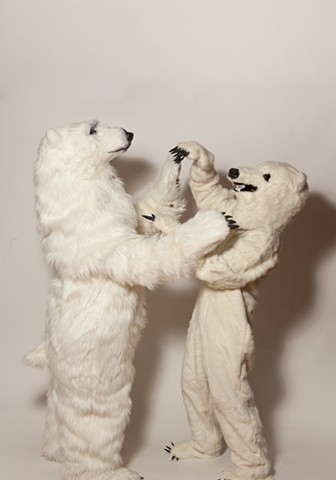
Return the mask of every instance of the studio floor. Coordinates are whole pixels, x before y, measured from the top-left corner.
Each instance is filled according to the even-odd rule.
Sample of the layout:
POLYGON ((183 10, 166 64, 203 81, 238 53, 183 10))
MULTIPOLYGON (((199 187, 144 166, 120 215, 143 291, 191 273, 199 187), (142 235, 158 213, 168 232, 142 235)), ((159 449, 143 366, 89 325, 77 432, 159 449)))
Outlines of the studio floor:
MULTIPOLYGON (((9 411, 1 413, 0 448, 0 480, 57 480, 59 476, 59 467, 55 464, 47 462, 39 456, 39 451, 43 426, 43 415, 40 409, 35 411, 29 410, 22 412, 9 411)), ((207 461, 171 461, 168 455, 163 450, 167 439, 162 434, 162 439, 158 438, 157 443, 135 446, 128 437, 124 451, 124 457, 128 467, 139 472, 147 480, 170 480, 174 478, 181 480, 217 480, 222 470, 231 466, 228 452, 215 459, 207 461)), ((318 437, 310 438, 298 432, 292 438, 287 440, 286 444, 281 445, 275 461, 276 475, 276 480, 335 480, 336 476, 335 459, 335 446, 326 440, 318 437)))

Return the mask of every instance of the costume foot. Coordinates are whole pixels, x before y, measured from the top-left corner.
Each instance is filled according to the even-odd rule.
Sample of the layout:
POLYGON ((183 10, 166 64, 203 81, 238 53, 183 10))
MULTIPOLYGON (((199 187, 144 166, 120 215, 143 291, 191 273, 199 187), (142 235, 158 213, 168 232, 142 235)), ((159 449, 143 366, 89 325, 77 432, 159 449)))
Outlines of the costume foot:
POLYGON ((111 480, 143 480, 144 477, 140 476, 138 473, 123 467, 114 471, 111 476, 111 480))
POLYGON ((118 480, 144 480, 138 473, 128 469, 124 468, 119 468, 115 470, 110 470, 110 469, 102 471, 97 470, 89 471, 83 471, 79 472, 78 470, 70 469, 65 467, 61 472, 61 480, 118 480))
POLYGON ((180 443, 176 445, 171 441, 171 445, 167 445, 164 450, 171 456, 171 460, 188 459, 211 459, 216 457, 221 454, 221 450, 210 453, 203 452, 199 451, 192 446, 191 442, 180 443))
POLYGON ((221 477, 217 480, 274 480, 274 477, 271 475, 264 477, 263 476, 257 477, 253 473, 251 477, 245 474, 247 473, 240 473, 237 471, 226 471, 222 472, 221 477))

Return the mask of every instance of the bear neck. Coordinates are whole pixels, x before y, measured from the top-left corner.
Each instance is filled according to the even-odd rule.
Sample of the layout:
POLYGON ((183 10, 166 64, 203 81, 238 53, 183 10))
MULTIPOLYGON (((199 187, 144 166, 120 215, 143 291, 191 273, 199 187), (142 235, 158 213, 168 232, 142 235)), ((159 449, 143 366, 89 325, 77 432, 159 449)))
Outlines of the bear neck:
POLYGON ((56 169, 46 170, 39 168, 35 175, 35 187, 36 209, 39 231, 43 238, 54 232, 61 231, 65 233, 76 230, 80 224, 94 224, 98 218, 112 218, 115 212, 132 210, 133 204, 131 198, 125 191, 123 182, 117 175, 115 168, 108 164, 106 165, 99 165, 94 169, 90 168, 84 169, 72 168, 69 172, 68 169, 56 171, 56 169))
POLYGON ((301 202, 298 201, 292 205, 281 201, 281 197, 261 204, 256 199, 257 197, 247 195, 243 197, 239 197, 239 202, 237 202, 233 213, 234 218, 239 225, 245 230, 265 229, 274 231, 275 233, 280 234, 291 221, 301 208, 302 207, 301 202))

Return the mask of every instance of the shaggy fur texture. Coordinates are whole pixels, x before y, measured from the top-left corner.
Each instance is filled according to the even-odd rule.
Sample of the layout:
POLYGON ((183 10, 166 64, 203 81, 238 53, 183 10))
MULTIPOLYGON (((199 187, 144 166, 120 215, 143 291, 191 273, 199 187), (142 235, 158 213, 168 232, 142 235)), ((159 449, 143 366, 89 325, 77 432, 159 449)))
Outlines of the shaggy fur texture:
POLYGON ((130 392, 134 375, 133 356, 141 332, 145 324, 144 287, 152 289, 161 282, 188 276, 195 271, 200 257, 209 252, 229 234, 229 228, 222 214, 214 211, 198 213, 195 217, 166 235, 154 233, 168 230, 175 223, 184 206, 176 183, 180 167, 173 156, 169 155, 160 179, 134 203, 133 198, 126 193, 111 161, 130 146, 133 135, 120 128, 103 127, 97 123, 83 122, 48 131, 41 143, 35 169, 36 211, 44 256, 53 273, 49 296, 47 322, 44 342, 25 359, 28 363, 41 366, 46 364, 50 373, 43 455, 47 458, 61 463, 61 479, 69 480, 139 480, 139 475, 123 467, 120 453, 125 429, 131 410, 130 392), (145 233, 149 231, 151 236, 138 234, 138 229, 145 233))
POLYGON ((213 164, 214 156, 197 142, 186 142, 179 146, 190 152, 188 157, 193 161, 190 176, 190 186, 199 209, 214 208, 232 215, 242 228, 238 230, 211 254, 207 256, 196 274, 204 282, 199 293, 189 328, 183 368, 182 389, 192 434, 192 441, 166 448, 173 458, 211 458, 220 454, 223 448, 223 437, 232 454, 232 459, 236 467, 235 472, 223 472, 221 479, 238 480, 271 480, 272 476, 259 416, 247 377, 248 372, 253 363, 254 345, 250 321, 255 304, 257 289, 257 282, 277 265, 280 240, 280 234, 286 225, 304 205, 308 195, 306 176, 288 164, 273 162, 262 163, 255 168, 229 169, 228 177, 234 188, 230 190, 223 188, 213 164))

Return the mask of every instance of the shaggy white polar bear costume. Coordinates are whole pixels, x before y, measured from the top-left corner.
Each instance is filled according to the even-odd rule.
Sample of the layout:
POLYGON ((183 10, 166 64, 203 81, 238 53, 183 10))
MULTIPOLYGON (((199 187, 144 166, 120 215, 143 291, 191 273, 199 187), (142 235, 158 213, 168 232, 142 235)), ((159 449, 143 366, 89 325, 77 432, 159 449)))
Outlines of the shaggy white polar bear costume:
POLYGON ((25 360, 29 363, 42 366, 46 362, 51 377, 48 395, 43 453, 47 458, 61 463, 62 480, 139 480, 139 475, 123 467, 120 453, 131 408, 130 392, 134 374, 132 360, 138 339, 145 322, 144 294, 142 287, 152 288, 164 281, 188 276, 195 271, 199 258, 209 252, 227 236, 230 230, 222 214, 215 212, 202 212, 167 235, 138 235, 138 219, 136 209, 147 217, 141 217, 141 231, 167 230, 176 223, 183 206, 177 184, 180 162, 184 156, 176 148, 168 158, 160 179, 139 199, 136 207, 110 163, 118 155, 127 150, 134 135, 121 128, 104 127, 95 123, 83 122, 48 131, 41 143, 35 169, 36 210, 44 255, 53 272, 48 305, 48 318, 44 342, 25 360), (165 215, 157 223, 161 210, 165 215))
POLYGON ((183 368, 182 383, 183 395, 192 434, 192 441, 166 448, 173 458, 211 458, 220 454, 223 446, 223 437, 232 454, 232 459, 236 467, 235 472, 223 472, 221 479, 240 480, 253 480, 271 479, 271 469, 262 432, 262 427, 251 389, 247 379, 247 374, 253 362, 254 344, 250 321, 257 291, 257 281, 277 264, 281 232, 286 225, 304 205, 308 194, 306 176, 288 164, 273 162, 262 163, 255 168, 234 168, 229 170, 228 177, 234 185, 233 191, 223 188, 215 168, 213 155, 196 142, 179 143, 193 162, 190 175, 190 186, 197 205, 201 209, 213 208, 231 214, 242 228, 234 232, 214 253, 207 256, 196 274, 204 282, 199 293, 189 328, 183 368))

